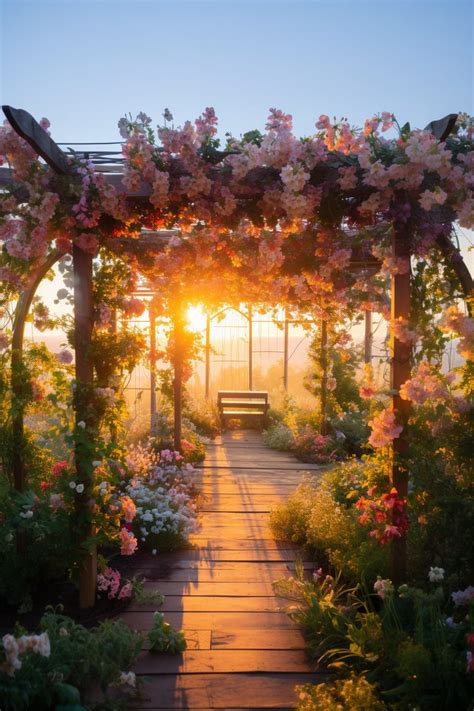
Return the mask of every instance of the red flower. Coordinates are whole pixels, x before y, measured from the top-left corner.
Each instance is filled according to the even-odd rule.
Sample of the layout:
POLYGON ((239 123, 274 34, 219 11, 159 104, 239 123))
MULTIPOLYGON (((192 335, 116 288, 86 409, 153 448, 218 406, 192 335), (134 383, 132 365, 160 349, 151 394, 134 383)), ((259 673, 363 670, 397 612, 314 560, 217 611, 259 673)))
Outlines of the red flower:
POLYGON ((52 472, 53 476, 57 477, 61 476, 63 472, 68 466, 68 462, 64 460, 64 461, 57 462, 53 465, 52 470, 52 472))

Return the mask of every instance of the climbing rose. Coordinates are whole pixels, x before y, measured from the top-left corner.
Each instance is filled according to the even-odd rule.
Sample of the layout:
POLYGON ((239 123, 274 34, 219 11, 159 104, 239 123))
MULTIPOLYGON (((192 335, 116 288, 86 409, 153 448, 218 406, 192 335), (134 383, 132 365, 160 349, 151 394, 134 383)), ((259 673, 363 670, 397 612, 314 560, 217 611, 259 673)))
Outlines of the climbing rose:
POLYGON ((372 432, 369 438, 369 443, 375 448, 384 447, 390 445, 394 439, 398 437, 404 428, 396 424, 395 415, 393 411, 389 409, 382 411, 371 420, 368 423, 372 429, 372 432))
POLYGON ((131 532, 130 532, 124 527, 122 527, 120 533, 121 548, 120 551, 122 555, 132 555, 136 550, 138 546, 138 542, 131 532))

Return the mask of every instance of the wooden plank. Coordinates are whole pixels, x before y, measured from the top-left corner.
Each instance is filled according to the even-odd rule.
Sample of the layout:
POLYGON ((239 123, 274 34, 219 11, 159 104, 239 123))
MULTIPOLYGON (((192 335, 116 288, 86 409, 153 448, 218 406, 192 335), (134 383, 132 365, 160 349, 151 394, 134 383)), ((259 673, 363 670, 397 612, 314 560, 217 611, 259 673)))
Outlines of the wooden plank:
MULTIPOLYGON (((251 596, 243 597, 234 595, 220 596, 203 596, 198 588, 198 594, 166 596, 164 602, 158 609, 162 612, 245 612, 269 612, 281 610, 289 601, 272 595, 255 597, 251 596)), ((132 602, 127 611, 149 611, 154 612, 157 604, 149 604, 137 605, 132 602)))
POLYGON ((243 582, 207 582, 199 581, 195 584, 191 583, 183 583, 166 580, 158 582, 144 582, 144 589, 158 591, 166 596, 181 595, 185 596, 198 594, 200 595, 217 597, 221 596, 238 595, 241 597, 248 597, 269 596, 273 594, 273 588, 271 582, 255 582, 251 583, 243 582))
POLYGON ((254 673, 263 672, 273 673, 278 672, 313 672, 314 666, 308 660, 303 650, 250 650, 221 649, 217 650, 189 650, 180 655, 156 655, 146 652, 140 655, 135 670, 137 674, 166 674, 231 673, 250 672, 254 673))
POLYGON ((239 630, 232 632, 221 633, 213 631, 211 635, 211 648, 214 649, 286 649, 305 649, 306 645, 304 636, 300 629, 295 628, 291 629, 239 630))
POLYGON ((300 550, 296 545, 283 541, 276 540, 272 538, 265 539, 237 541, 231 538, 227 539, 220 538, 210 539, 197 533, 192 535, 191 540, 193 547, 204 548, 210 550, 255 550, 266 551, 279 550, 300 550))
POLYGON ((268 570, 262 571, 260 565, 256 565, 252 568, 248 567, 244 569, 237 568, 211 569, 202 568, 200 569, 173 569, 165 573, 158 573, 152 568, 146 568, 142 567, 138 568, 133 572, 136 574, 141 574, 157 583, 158 589, 161 582, 178 582, 191 584, 205 582, 209 583, 214 582, 225 582, 229 583, 246 582, 250 583, 271 582, 288 576, 290 572, 289 567, 282 567, 278 569, 268 570))
MULTIPOLYGON (((185 612, 165 612, 165 619, 177 629, 190 630, 211 630, 215 632, 227 633, 234 630, 247 629, 259 630, 280 628, 278 629, 294 628, 294 624, 285 613, 274 611, 268 612, 185 612)), ((141 630, 149 630, 153 624, 153 615, 150 611, 143 612, 138 610, 124 613, 120 616, 131 628, 141 630)))
MULTIPOLYGON (((212 566, 218 562, 241 562, 245 563, 260 562, 266 563, 285 562, 291 562, 302 559, 301 551, 293 549, 287 549, 259 550, 256 546, 254 549, 234 550, 229 551, 203 548, 199 549, 183 551, 181 558, 175 560, 178 567, 184 567, 183 564, 193 561, 205 563, 212 566)), ((173 559, 163 557, 160 562, 173 562, 173 559)))
MULTIPOLYGON (((201 581, 219 581, 223 582, 246 581, 272 580, 289 575, 289 571, 295 567, 290 563, 279 562, 267 563, 227 562, 219 562, 212 565, 201 564, 197 561, 192 561, 167 567, 158 568, 151 565, 141 564, 132 570, 133 574, 142 574, 150 580, 160 580, 201 581)), ((305 562, 307 566, 312 565, 305 562)))
POLYGON ((295 685, 321 682, 330 675, 312 673, 253 674, 237 673, 233 674, 157 675, 152 677, 144 689, 148 698, 139 702, 139 709, 240 709, 293 708, 296 702, 295 685))

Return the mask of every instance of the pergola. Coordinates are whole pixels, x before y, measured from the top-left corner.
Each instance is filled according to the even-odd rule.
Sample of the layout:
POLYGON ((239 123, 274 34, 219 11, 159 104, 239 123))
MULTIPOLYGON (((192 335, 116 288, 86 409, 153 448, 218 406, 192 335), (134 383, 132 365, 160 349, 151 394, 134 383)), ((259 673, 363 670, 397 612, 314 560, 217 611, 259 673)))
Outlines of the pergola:
MULTIPOLYGON (((85 393, 92 385, 95 376, 90 352, 94 322, 92 289, 93 269, 93 256, 74 243, 72 252, 74 281, 75 374, 79 393, 85 393)), ((24 111, 3 105, 3 110, 10 124, 58 176, 67 176, 74 181, 76 168, 72 167, 67 155, 31 115, 24 111)), ((404 427, 401 436, 393 441, 394 454, 403 457, 407 450, 407 424, 410 412, 410 402, 400 399, 399 388, 410 376, 411 345, 401 341, 391 330, 391 391, 392 405, 404 427)), ((52 250, 31 276, 28 289, 20 296, 16 307, 12 349, 12 391, 14 399, 21 386, 18 375, 21 362, 25 319, 41 279, 62 255, 58 250, 52 250)), ((123 190, 121 163, 114 152, 101 150, 96 152, 84 151, 75 157, 91 160, 96 171, 102 173, 107 184, 124 192, 129 204, 146 204, 151 192, 150 185, 143 181, 136 190, 123 190)), ((113 224, 110 225, 110 238, 102 245, 119 255, 132 255, 139 260, 143 256, 161 252, 169 239, 176 231, 144 231, 138 239, 112 236, 113 224)), ((391 280, 391 308, 392 322, 400 318, 408 320, 410 313, 410 271, 403 273, 393 273, 391 280)), ((467 297, 472 291, 472 278, 458 251, 446 235, 437 237, 437 246, 457 276, 462 290, 467 297)), ((25 487, 25 473, 22 453, 24 436, 22 407, 14 409, 13 418, 14 459, 13 468, 15 486, 21 492, 25 487)), ((80 598, 82 607, 93 606, 95 598, 96 576, 96 552, 92 551, 85 559, 81 573, 80 598)), ((174 362, 175 444, 179 449, 181 436, 182 371, 178 358, 174 362)), ((78 480, 86 483, 91 481, 90 451, 78 440, 75 444, 75 460, 78 480)), ((375 272, 380 268, 379 259, 354 249, 349 268, 356 273, 362 269, 375 272)), ((393 543, 393 579, 401 581, 406 565, 406 544, 403 538, 393 543)), ((403 499, 407 496, 409 475, 394 456, 391 474, 392 484, 403 499)), ((410 241, 399 226, 395 225, 392 248, 394 258, 411 258, 410 241)), ((433 122, 426 127, 440 142, 448 138, 458 115, 451 114, 442 120, 433 122)), ((243 181, 242 194, 258 192, 260 183, 266 180, 271 169, 258 168, 243 181)), ((85 422, 87 427, 90 418, 87 397, 75 396, 75 423, 85 422)), ((302 267, 310 269, 315 254, 309 252, 294 259, 288 254, 288 268, 295 274, 302 267)), ((322 412, 325 408, 327 365, 325 361, 326 321, 322 322, 322 412)), ((328 165, 323 172, 315 172, 311 179, 316 185, 337 173, 338 166, 328 165)), ((13 182, 9 168, 0 168, 0 188, 13 182)), ((77 500, 77 510, 85 514, 87 507, 87 485, 86 490, 77 500)), ((219 171, 219 163, 227 153, 215 151, 212 170, 219 171)), ((176 344, 184 326, 181 317, 175 319, 176 344)), ((81 541, 85 540, 90 533, 87 524, 80 532, 81 541)), ((181 171, 178 162, 174 170, 181 171)))

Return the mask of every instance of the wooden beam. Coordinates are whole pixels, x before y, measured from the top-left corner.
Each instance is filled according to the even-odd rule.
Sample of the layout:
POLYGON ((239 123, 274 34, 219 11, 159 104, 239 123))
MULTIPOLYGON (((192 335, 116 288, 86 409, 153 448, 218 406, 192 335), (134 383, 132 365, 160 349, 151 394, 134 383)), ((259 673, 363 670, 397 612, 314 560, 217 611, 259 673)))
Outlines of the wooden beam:
POLYGON ((150 361, 150 431, 153 437, 156 430, 156 410, 157 406, 156 393, 157 380, 156 379, 156 320, 154 308, 152 303, 150 303, 149 310, 150 340, 150 349, 149 353, 150 361))
POLYGON ((20 135, 45 161, 57 174, 69 174, 72 172, 70 163, 66 155, 41 126, 28 112, 22 109, 16 109, 8 105, 3 105, 2 108, 7 119, 18 135, 20 135))
MULTIPOLYGON (((92 497, 94 448, 96 424, 95 412, 92 404, 93 372, 92 345, 93 316, 92 275, 92 256, 74 245, 73 250, 74 296, 74 342, 76 358, 75 370, 76 374, 76 384, 74 401, 75 411, 75 440, 74 451, 77 482, 84 485, 83 494, 76 494, 76 505, 75 510, 78 544, 82 549, 93 533, 89 502, 92 497)), ((81 608, 93 607, 96 599, 97 553, 96 546, 92 546, 84 555, 80 570, 79 592, 81 608)))
POLYGON ((364 339, 364 361, 366 364, 370 364, 372 360, 372 345, 373 341, 372 328, 372 311, 368 310, 365 310, 364 315, 364 326, 365 330, 364 339))
POLYGON ((183 372, 183 359, 184 355, 183 350, 184 322, 183 305, 177 304, 173 318, 174 330, 174 356, 173 361, 174 375, 173 384, 174 406, 174 446, 176 451, 181 451, 182 427, 183 372))
POLYGON ((445 141, 452 131, 456 123, 458 117, 458 113, 453 113, 447 115, 441 119, 432 121, 425 127, 424 131, 429 131, 440 141, 445 141))
POLYGON ((284 331, 284 337, 283 374, 283 383, 285 391, 288 392, 288 380, 289 358, 289 325, 288 312, 289 311, 285 310, 284 331))
POLYGON ((325 319, 321 319, 321 336, 320 355, 321 377, 320 405, 321 411, 321 434, 326 435, 328 427, 327 417, 328 369, 328 333, 327 322, 325 319))
POLYGON ((253 389, 253 318, 252 307, 250 304, 248 307, 248 331, 249 335, 248 352, 248 389, 251 390, 253 389))
MULTIPOLYGON (((398 318, 409 319, 410 315, 411 289, 411 276, 410 270, 405 274, 392 274, 391 320, 390 337, 392 408, 395 413, 397 421, 403 428, 400 436, 393 441, 393 454, 391 466, 391 484, 397 491, 400 498, 406 499, 408 494, 408 468, 404 460, 408 452, 408 422, 411 410, 410 402, 401 398, 399 393, 401 386, 411 377, 411 368, 412 346, 399 340, 394 334, 394 323, 398 318)), ((406 535, 394 540, 391 547, 391 576, 394 583, 399 584, 405 582, 407 565, 406 535)), ((395 229, 393 240, 393 254, 395 258, 410 259, 411 253, 410 235, 403 232, 399 229, 395 229)))
POLYGON ((26 320, 37 289, 42 280, 55 263, 61 258, 62 254, 55 249, 46 258, 44 263, 39 266, 36 273, 33 277, 29 287, 21 294, 16 305, 12 334, 11 377, 12 398, 11 413, 12 447, 12 459, 11 464, 15 489, 20 493, 25 490, 24 434, 24 399, 22 394, 24 387, 23 358, 24 333, 26 320))
POLYGON ((205 347, 205 397, 207 401, 210 396, 210 348, 211 350, 210 341, 210 333, 211 319, 209 313, 207 313, 206 316, 205 347))

